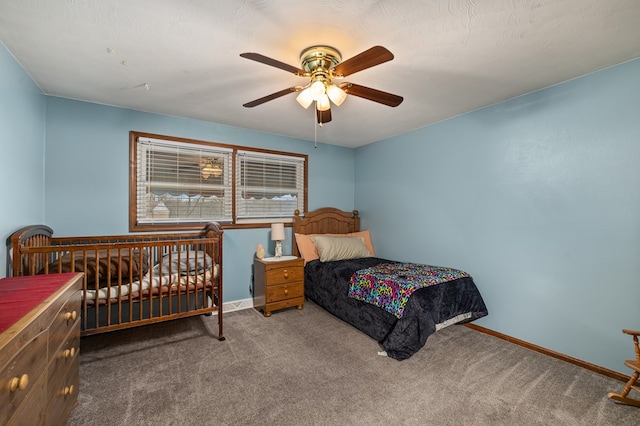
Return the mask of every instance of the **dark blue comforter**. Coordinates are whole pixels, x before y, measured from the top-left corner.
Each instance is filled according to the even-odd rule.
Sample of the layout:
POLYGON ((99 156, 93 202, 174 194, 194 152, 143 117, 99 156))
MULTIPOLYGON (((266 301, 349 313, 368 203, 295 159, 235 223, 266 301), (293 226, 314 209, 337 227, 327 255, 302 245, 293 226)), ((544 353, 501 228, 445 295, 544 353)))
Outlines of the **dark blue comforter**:
POLYGON ((429 335, 434 334, 437 325, 441 326, 458 319, 458 323, 469 322, 488 314, 485 304, 472 278, 466 277, 420 289, 414 292, 406 305, 403 317, 399 319, 390 313, 376 306, 348 297, 351 276, 358 270, 378 264, 392 262, 385 259, 373 257, 330 262, 310 261, 305 267, 305 296, 336 316, 378 341, 389 357, 399 360, 407 359, 424 346, 429 335))

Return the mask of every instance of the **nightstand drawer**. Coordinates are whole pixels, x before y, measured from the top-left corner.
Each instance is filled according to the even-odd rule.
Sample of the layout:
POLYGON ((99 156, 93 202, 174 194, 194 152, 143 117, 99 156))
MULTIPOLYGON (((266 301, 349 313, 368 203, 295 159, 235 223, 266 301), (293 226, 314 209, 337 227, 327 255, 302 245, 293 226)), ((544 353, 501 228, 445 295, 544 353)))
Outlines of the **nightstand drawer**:
POLYGON ((304 272, 303 268, 294 266, 295 267, 286 267, 273 269, 267 271, 266 276, 266 285, 269 286, 302 281, 304 276, 304 272))
POLYGON ((286 284, 281 285, 271 286, 267 287, 266 302, 271 303, 283 300, 301 297, 304 295, 304 286, 302 282, 286 284))

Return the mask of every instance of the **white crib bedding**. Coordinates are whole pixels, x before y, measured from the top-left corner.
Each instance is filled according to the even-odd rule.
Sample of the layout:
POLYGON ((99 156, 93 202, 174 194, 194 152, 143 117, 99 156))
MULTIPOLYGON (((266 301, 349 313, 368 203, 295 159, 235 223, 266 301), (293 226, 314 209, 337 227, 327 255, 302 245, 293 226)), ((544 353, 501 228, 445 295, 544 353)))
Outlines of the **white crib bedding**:
MULTIPOLYGON (((82 296, 87 300, 96 300, 96 293, 98 300, 117 299, 129 295, 129 293, 134 293, 160 287, 167 286, 173 287, 203 284, 211 281, 211 272, 207 270, 205 274, 189 275, 181 275, 176 273, 169 275, 152 276, 148 273, 142 280, 134 282, 130 284, 114 285, 101 288, 97 290, 86 290, 82 296)), ((218 265, 214 265, 214 280, 218 275, 218 265)))
POLYGON ((131 283, 113 284, 108 284, 97 289, 90 289, 91 283, 87 284, 87 288, 83 293, 83 298, 89 301, 97 301, 122 298, 132 293, 142 292, 153 289, 159 289, 163 287, 195 286, 209 283, 218 278, 219 270, 219 264, 214 264, 210 256, 199 251, 189 251, 191 252, 171 253, 166 255, 140 279, 131 283))

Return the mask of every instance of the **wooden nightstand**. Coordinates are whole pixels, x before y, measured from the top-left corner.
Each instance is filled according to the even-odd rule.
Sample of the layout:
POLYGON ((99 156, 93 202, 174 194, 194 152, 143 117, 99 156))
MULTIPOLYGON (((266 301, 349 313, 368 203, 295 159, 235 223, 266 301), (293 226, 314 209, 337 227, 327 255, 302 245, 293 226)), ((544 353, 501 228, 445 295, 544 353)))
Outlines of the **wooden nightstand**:
POLYGON ((265 317, 270 317, 272 311, 289 307, 296 306, 299 310, 303 308, 304 300, 304 260, 301 258, 294 258, 291 256, 283 256, 284 260, 274 260, 274 258, 254 259, 254 280, 253 297, 255 309, 263 311, 265 317))

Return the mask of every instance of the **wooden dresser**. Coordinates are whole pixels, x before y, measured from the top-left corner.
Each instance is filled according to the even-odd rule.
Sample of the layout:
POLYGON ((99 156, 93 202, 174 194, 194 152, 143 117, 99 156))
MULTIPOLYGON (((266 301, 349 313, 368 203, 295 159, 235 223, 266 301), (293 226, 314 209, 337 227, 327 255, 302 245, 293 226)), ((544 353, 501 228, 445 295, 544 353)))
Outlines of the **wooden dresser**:
POLYGON ((68 273, 0 279, 0 425, 65 425, 71 411, 77 404, 79 377, 80 312, 82 279, 82 273, 68 273))
POLYGON ((270 317, 272 311, 289 307, 296 306, 298 310, 303 308, 304 300, 304 260, 301 258, 295 258, 292 256, 287 256, 282 260, 273 260, 276 258, 254 259, 254 286, 253 290, 254 304, 254 308, 263 311, 265 317, 270 317))

